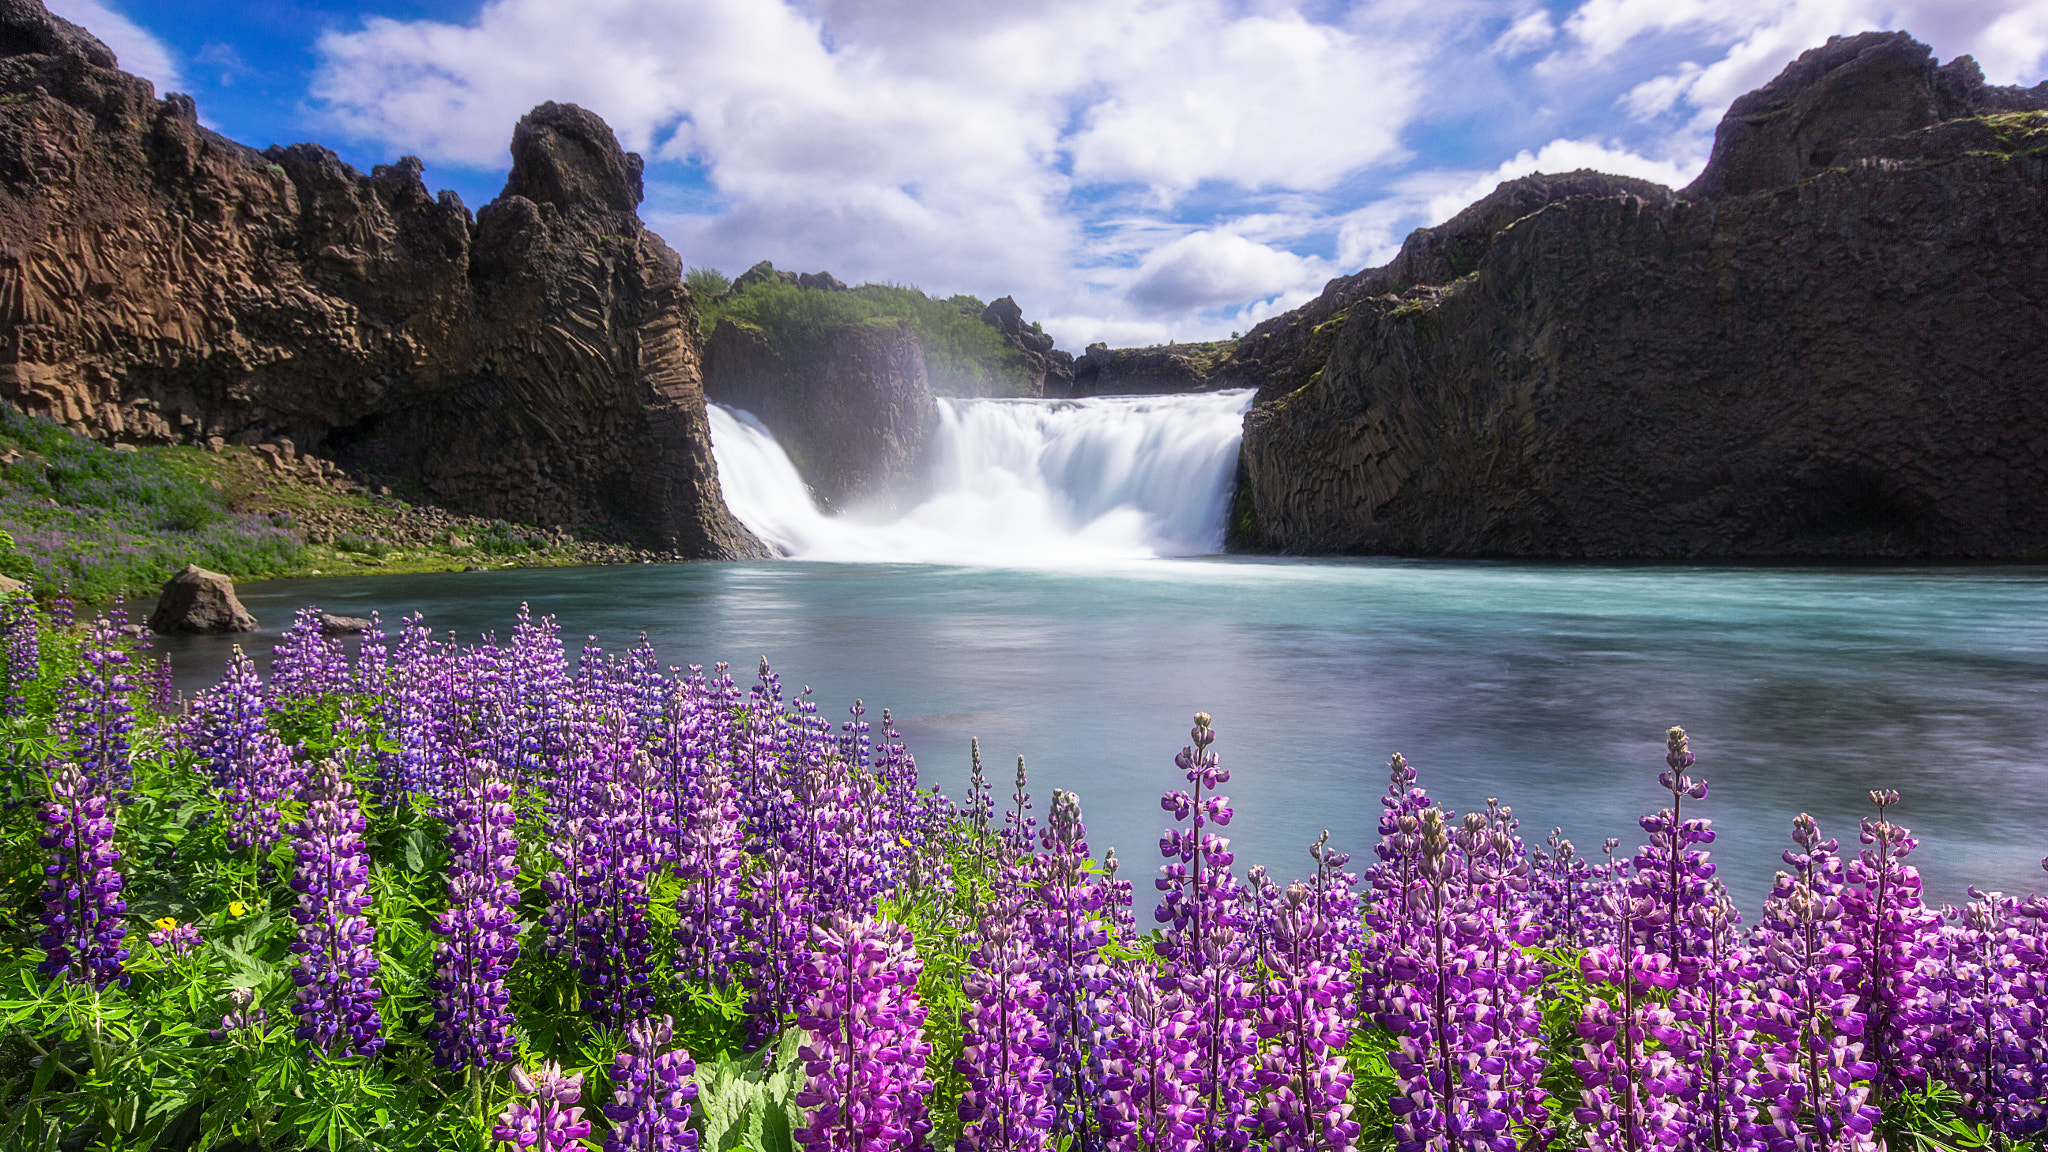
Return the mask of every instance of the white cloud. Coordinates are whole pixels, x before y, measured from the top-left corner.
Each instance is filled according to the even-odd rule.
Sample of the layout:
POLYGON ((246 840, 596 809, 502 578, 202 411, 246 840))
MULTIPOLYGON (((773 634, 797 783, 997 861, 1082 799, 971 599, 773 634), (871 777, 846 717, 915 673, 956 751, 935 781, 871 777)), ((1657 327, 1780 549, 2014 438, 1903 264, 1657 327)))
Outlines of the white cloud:
POLYGON ((1126 296, 1138 308, 1155 313, 1184 313, 1266 299, 1327 279, 1329 270, 1322 262, 1259 243, 1233 231, 1205 228, 1157 248, 1144 258, 1126 296))
POLYGON ((2037 77, 2048 43, 2044 0, 1587 0, 1568 10, 1527 0, 1045 0, 1025 5, 949 0, 482 0, 466 22, 377 19, 320 37, 310 107, 330 129, 438 164, 502 170, 512 122, 541 100, 575 101, 597 112, 650 161, 648 217, 690 261, 736 271, 765 256, 783 267, 916 283, 930 291, 1013 295, 1070 349, 1096 337, 1148 342, 1218 335, 1311 296, 1328 276, 1386 262, 1412 227, 1441 221, 1513 176, 1586 167, 1682 186, 1699 170, 1722 108, 1832 33, 1907 26, 1948 56, 1974 50, 1995 81, 2037 77))
POLYGON ((1538 49, 1552 42, 1558 32, 1548 9, 1537 9, 1517 19, 1494 41, 1493 50, 1503 55, 1513 57, 1538 49))
POLYGON ((114 52, 123 70, 150 80, 156 87, 159 96, 178 87, 183 81, 172 52, 166 44, 120 11, 100 0, 47 0, 47 8, 52 13, 86 28, 114 52))
POLYGON ((1110 182, 1134 181, 1165 192, 1183 191, 1205 180, 1220 180, 1246 187, 1316 189, 1399 150, 1399 131, 1410 117, 1418 92, 1409 55, 1326 25, 1311 24, 1297 13, 1221 21, 1190 7, 1162 27, 1133 27, 1118 56, 1109 94, 1088 109, 1084 128, 1071 140, 1075 177, 1110 182))
POLYGON ((1706 134, 1735 98, 1769 81, 1802 51, 1821 45, 1828 37, 1877 30, 1907 30, 1932 47, 1942 61, 1964 54, 1975 55, 1994 84, 2037 79, 2048 54, 2048 11, 2039 0, 1586 0, 1563 23, 1574 45, 1546 62, 1546 68, 1560 75, 1600 64, 1635 47, 1675 36, 1689 36, 1720 55, 1707 64, 1691 58, 1630 90, 1624 105, 1642 117, 1690 109, 1690 131, 1706 134))

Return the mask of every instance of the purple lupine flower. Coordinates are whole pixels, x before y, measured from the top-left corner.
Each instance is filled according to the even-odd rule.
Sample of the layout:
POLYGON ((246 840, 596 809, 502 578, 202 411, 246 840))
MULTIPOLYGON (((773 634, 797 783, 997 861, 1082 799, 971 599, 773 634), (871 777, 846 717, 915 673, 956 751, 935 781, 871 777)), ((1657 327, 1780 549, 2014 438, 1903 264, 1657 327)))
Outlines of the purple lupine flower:
POLYGON ((614 1097, 602 1110, 614 1123, 605 1140, 605 1152, 690 1152, 698 1146, 699 1133, 688 1126, 692 1102, 698 1095, 698 1086, 691 1081, 696 1065, 686 1050, 669 1047, 673 1039, 672 1017, 638 1021, 627 1027, 628 1049, 617 1054, 613 1073, 614 1097))
POLYGON ((1843 880, 1838 841, 1824 838, 1813 817, 1803 814, 1794 820, 1793 848, 1782 853, 1790 872, 1780 872, 1764 908, 1757 936, 1760 942, 1759 989, 1751 1016, 1757 1049, 1752 1099, 1762 1109, 1749 1134, 1750 1142, 1786 1152, 1840 1149, 1844 1152, 1872 1152, 1880 1112, 1870 1098, 1868 1081, 1875 1068, 1862 1059, 1864 1016, 1848 984, 1858 963, 1855 945, 1843 933, 1843 880))
POLYGON ((306 762, 268 731, 260 733, 250 753, 237 764, 237 774, 230 779, 222 800, 226 813, 226 834, 230 845, 251 850, 257 856, 267 855, 283 836, 287 826, 285 804, 301 797, 308 775, 306 762))
POLYGON ((516 1065, 510 1073, 517 1098, 502 1114, 492 1132, 493 1139, 522 1152, 562 1152, 587 1136, 592 1126, 578 1106, 583 1082, 583 1074, 565 1075, 558 1064, 547 1061, 531 1074, 516 1065))
MULTIPOLYGON (((1541 973, 1517 945, 1535 935, 1531 917, 1501 893, 1495 834, 1513 835, 1493 826, 1493 815, 1473 812, 1453 834, 1448 813, 1433 806, 1414 812, 1403 798, 1419 791, 1403 786, 1390 792, 1391 828, 1375 871, 1373 959, 1363 972, 1376 1021, 1396 1042, 1388 1057, 1398 1085, 1390 1102, 1402 1147, 1495 1148, 1518 1145, 1514 1129, 1531 1127, 1541 1109, 1540 1059, 1532 1070, 1527 1049, 1541 973), (1385 886, 1405 882, 1406 896, 1385 886)), ((1396 785, 1413 785, 1413 777, 1399 765, 1396 785)), ((1529 1142, 1539 1147, 1547 1136, 1537 1128, 1529 1142)))
POLYGON ((505 979, 518 955, 517 903, 518 847, 510 789, 489 761, 475 761, 470 765, 469 782, 447 811, 450 847, 447 909, 437 915, 432 928, 441 937, 427 984, 434 993, 434 1021, 427 1030, 439 1066, 452 1069, 481 1068, 516 1059, 516 1039, 505 979))
POLYGON ((1105 850, 1103 862, 1103 878, 1101 886, 1105 895, 1105 910, 1109 932, 1114 940, 1127 944, 1136 936, 1136 924, 1134 906, 1135 895, 1133 881, 1117 879, 1121 864, 1112 845, 1105 850))
POLYGON ((56 593, 51 605, 50 618, 52 627, 59 630, 67 630, 75 624, 75 605, 67 589, 60 587, 56 593))
POLYGON ((1970 888, 1971 902, 1962 909, 1952 909, 1938 939, 1929 1008, 1933 1035, 1926 1063, 1936 1076, 1960 1095, 1959 1111, 1966 1120, 1987 1125, 2002 1135, 2022 1140, 2048 1127, 2048 1061, 2044 1061, 2043 1020, 2037 984, 2043 973, 2033 962, 2018 899, 1970 888))
POLYGON ((1920 978, 1939 920, 1922 902, 1920 876, 1904 859, 1917 844, 1907 828, 1891 823, 1885 811, 1901 799, 1895 790, 1871 790, 1870 795, 1879 815, 1863 820, 1858 834, 1865 847, 1847 866, 1848 882, 1843 892, 1844 930, 1857 947, 1859 962, 1852 988, 1865 1012, 1864 1057, 1873 1064, 1871 1083, 1880 1106, 1925 1078, 1917 1066, 1925 1053, 1926 1037, 1919 1017, 1926 988, 1920 978))
POLYGON ((984 773, 978 738, 970 738, 970 772, 967 814, 970 826, 978 838, 987 832, 992 818, 994 802, 991 787, 984 773))
POLYGON ((279 702, 313 699, 349 691, 351 685, 351 674, 343 643, 322 631, 320 609, 310 606, 295 612, 292 624, 283 632, 273 651, 270 683, 274 695, 279 702))
POLYGON ((727 981, 739 945, 741 855, 738 805, 734 800, 726 763, 713 759, 702 761, 688 786, 687 806, 679 829, 678 874, 686 885, 678 900, 679 925, 675 930, 677 969, 688 979, 721 985, 727 981))
POLYGON ((1029 856, 1036 837, 1036 818, 1031 815, 1032 808, 1031 795, 1026 789, 1028 781, 1025 759, 1021 754, 1018 759, 1010 806, 1005 812, 1005 826, 1002 835, 1007 850, 1014 856, 1029 856))
POLYGON ((615 716, 603 740, 571 767, 565 826, 566 870, 553 872, 541 886, 552 902, 545 926, 548 951, 567 960, 588 992, 583 1005, 596 1021, 617 1026, 641 1016, 652 1000, 649 985, 653 947, 648 925, 649 878, 660 850, 653 839, 647 790, 653 773, 648 755, 636 749, 632 729, 623 717, 615 716))
POLYGON ((1190 741, 1175 758, 1193 791, 1172 790, 1162 796, 1161 807, 1189 825, 1165 830, 1159 845, 1165 862, 1155 886, 1164 894, 1154 917, 1166 926, 1156 951, 1167 963, 1166 979, 1178 989, 1195 1015, 1193 1076, 1200 1105, 1200 1134, 1203 1151, 1244 1148, 1249 1140, 1251 1061, 1258 1044, 1251 1017, 1256 995, 1246 975, 1251 958, 1242 931, 1239 886, 1230 870, 1234 859, 1227 840, 1208 829, 1227 826, 1232 816, 1227 797, 1213 792, 1230 778, 1210 747, 1216 738, 1208 713, 1197 713, 1190 741))
POLYGON ((1345 1053, 1357 1007, 1346 953, 1331 954, 1327 947, 1335 933, 1310 886, 1296 882, 1286 889, 1273 924, 1268 974, 1260 1008, 1259 1035, 1273 1044, 1262 1056, 1256 1078, 1266 1094, 1257 1122, 1271 1152, 1349 1149, 1361 1131, 1348 1100, 1353 1079, 1345 1053))
POLYGON ((1639 821, 1652 838, 1635 857, 1628 886, 1635 946, 1659 955, 1660 986, 1672 989, 1672 997, 1656 1009, 1649 1033, 1675 1055, 1683 1087, 1673 1095, 1674 1115, 1711 1148, 1722 1148, 1735 1138, 1752 1059, 1742 1038, 1750 1031, 1745 981, 1748 959, 1733 939, 1739 917, 1714 878, 1715 867, 1698 847, 1715 841, 1710 820, 1684 818, 1683 801, 1705 799, 1709 783, 1687 773, 1697 763, 1683 727, 1667 730, 1667 768, 1658 781, 1671 797, 1671 806, 1639 821))
POLYGON ((376 1054, 383 1046, 374 928, 364 913, 372 900, 368 891, 369 863, 363 838, 364 822, 351 782, 344 778, 336 761, 321 761, 304 789, 305 817, 293 830, 297 859, 290 885, 299 897, 291 912, 299 931, 289 949, 299 957, 292 976, 297 989, 293 1011, 300 1018, 296 1034, 318 1053, 332 1058, 376 1054))
POLYGON ((93 621, 82 650, 79 670, 67 681, 55 728, 86 778, 102 783, 112 797, 124 797, 132 786, 133 768, 130 759, 130 739, 134 724, 132 696, 136 687, 126 672, 132 656, 118 646, 120 612, 93 621))
MULTIPOLYGON (((1681 1062, 1675 1053, 1705 1049, 1707 1041, 1687 1030, 1704 1017, 1686 1008, 1683 1017, 1669 1006, 1668 992, 1697 986, 1708 967, 1707 949, 1695 930, 1695 912, 1710 899, 1713 867, 1694 846, 1714 839, 1709 822, 1683 818, 1682 800, 1704 798, 1708 786, 1685 773, 1695 763, 1683 728, 1667 731, 1667 770, 1658 781, 1672 795, 1672 806, 1640 821, 1653 840, 1639 850, 1625 876, 1618 872, 1603 899, 1602 920, 1611 924, 1610 940, 1588 949, 1579 962, 1584 977, 1609 987, 1586 1004, 1577 1029, 1583 1044, 1575 1064, 1583 1085, 1577 1119, 1590 1127, 1587 1139, 1596 1152, 1626 1152, 1681 1143, 1699 1119, 1693 1110, 1702 1098, 1701 1086, 1691 1081, 1702 1069, 1681 1062)), ((1725 1085, 1708 1093, 1715 1110, 1730 1106, 1725 1085)), ((1728 1069, 1725 1061, 1712 1072, 1718 1078, 1728 1069)))
POLYGON ((180 957, 188 955, 203 943, 197 923, 188 921, 182 923, 171 917, 164 917, 154 922, 154 926, 148 937, 149 943, 160 952, 180 957))
POLYGON ((256 754, 258 741, 266 733, 266 703, 263 683, 248 655, 236 644, 220 682, 198 695, 184 727, 185 742, 200 758, 215 787, 226 787, 242 773, 245 763, 256 754))
POLYGON ((808 1082, 793 1100, 807 1111, 806 1122, 793 1136, 804 1148, 840 1152, 881 1152, 922 1147, 930 1128, 925 1102, 932 1089, 925 1067, 930 1046, 923 1040, 924 1009, 915 990, 922 967, 907 929, 893 923, 856 921, 838 915, 814 930, 812 947, 804 966, 805 995, 795 1018, 808 1037, 801 1051, 808 1082))
POLYGON ((0 718, 25 715, 28 708, 27 690, 40 674, 40 626, 30 589, 24 588, 0 596, 0 635, 4 635, 7 690, 0 698, 0 718))
POLYGON ((1106 883, 1091 883, 1087 871, 1088 851, 1079 798, 1073 791, 1056 790, 1041 839, 1043 851, 1032 863, 1033 893, 1024 909, 1046 1005, 1041 1015, 1046 1024, 1054 1134, 1070 1148, 1085 1151, 1102 1147, 1096 1119, 1104 1100, 1102 1035, 1110 1023, 1110 969, 1100 955, 1111 939, 1106 911, 1112 892, 1106 883))
POLYGON ((1139 967, 1131 970, 1115 998, 1112 1049, 1105 1063, 1105 1093, 1098 1121, 1110 1147, 1138 1152, 1192 1152, 1200 1147, 1200 1131, 1204 1115, 1195 1067, 1198 1024, 1194 1012, 1179 991, 1162 988, 1167 982, 1155 968, 1139 967))
POLYGON ((269 1024, 267 1010, 256 1002, 256 994, 251 988, 232 988, 227 992, 232 1009, 224 1014, 219 1028, 211 1030, 211 1036, 215 1041, 226 1040, 229 1036, 252 1032, 259 1033, 269 1024))
POLYGON ((50 780, 52 799, 39 814, 45 828, 37 843, 51 853, 44 871, 47 884, 41 894, 45 932, 37 939, 47 956, 37 967, 45 977, 67 972, 73 979, 103 989, 111 983, 128 984, 121 967, 130 953, 122 944, 125 935, 123 879, 117 867, 121 856, 113 844, 115 828, 104 780, 88 774, 78 762, 68 760, 60 764, 50 780))
POLYGON ((1564 837, 1562 828, 1554 828, 1543 846, 1532 854, 1532 897, 1544 943, 1576 950, 1599 938, 1601 925, 1597 909, 1604 887, 1605 874, 1578 853, 1572 841, 1564 837))
POLYGON ((957 1110, 965 1126, 957 1146, 963 1152, 1036 1152, 1050 1148, 1054 1113, 1051 1093, 1053 1074, 1045 1057, 1052 1038, 1044 1021, 1048 1000, 1037 972, 1042 962, 1018 923, 1023 919, 1014 903, 978 909, 979 928, 970 958, 965 990, 970 1002, 961 1015, 963 1049, 955 1067, 968 1083, 957 1110))

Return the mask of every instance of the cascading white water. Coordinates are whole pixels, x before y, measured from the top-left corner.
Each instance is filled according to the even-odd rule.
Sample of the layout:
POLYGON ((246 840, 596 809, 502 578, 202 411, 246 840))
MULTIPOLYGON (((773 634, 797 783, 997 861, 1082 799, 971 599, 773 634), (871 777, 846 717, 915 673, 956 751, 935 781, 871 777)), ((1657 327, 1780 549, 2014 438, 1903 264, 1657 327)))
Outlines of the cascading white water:
POLYGON ((1043 565, 1220 552, 1244 413, 1252 402, 1250 389, 1197 395, 1048 400, 942 400, 930 496, 907 513, 823 515, 771 431, 748 413, 710 406, 713 448, 728 505, 741 523, 788 556, 809 560, 1017 565, 1043 565))

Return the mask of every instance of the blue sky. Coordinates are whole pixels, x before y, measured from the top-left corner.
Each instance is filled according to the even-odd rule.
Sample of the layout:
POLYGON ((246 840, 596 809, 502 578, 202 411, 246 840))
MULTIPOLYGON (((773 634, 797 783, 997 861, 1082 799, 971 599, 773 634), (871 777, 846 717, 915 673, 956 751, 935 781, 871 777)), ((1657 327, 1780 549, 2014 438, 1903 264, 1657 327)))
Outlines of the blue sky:
POLYGON ((1311 298, 1328 278, 1386 261, 1409 230, 1441 221, 1506 177, 1587 166, 1682 185, 1699 171, 1722 109, 1831 34, 1904 28, 1945 59, 1972 53, 1994 83, 2038 83, 2048 65, 2048 0, 725 0, 255 0, 50 0, 50 8, 90 28, 160 91, 192 92, 208 125, 254 147, 315 139, 362 169, 411 153, 424 159, 429 188, 453 188, 475 209, 502 187, 512 123, 541 100, 574 101, 598 112, 650 163, 643 215, 690 263, 736 273, 754 262, 988 297, 1011 294, 1067 348, 1220 337, 1311 298))

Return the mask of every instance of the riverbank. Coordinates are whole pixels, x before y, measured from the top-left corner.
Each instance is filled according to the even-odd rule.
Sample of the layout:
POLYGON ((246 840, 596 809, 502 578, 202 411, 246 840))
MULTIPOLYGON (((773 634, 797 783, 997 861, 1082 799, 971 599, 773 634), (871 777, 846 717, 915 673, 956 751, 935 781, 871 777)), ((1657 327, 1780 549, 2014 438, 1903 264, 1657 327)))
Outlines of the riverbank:
POLYGON ((253 445, 164 446, 104 445, 0 405, 0 528, 12 538, 13 549, 0 554, 0 573, 32 582, 44 596, 62 592, 84 602, 154 595, 166 578, 190 562, 240 580, 651 562, 675 557, 636 546, 617 533, 577 526, 524 524, 474 516, 406 498, 413 494, 295 451, 288 442, 253 445))

